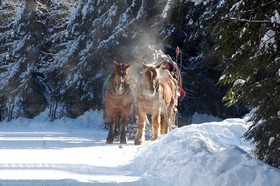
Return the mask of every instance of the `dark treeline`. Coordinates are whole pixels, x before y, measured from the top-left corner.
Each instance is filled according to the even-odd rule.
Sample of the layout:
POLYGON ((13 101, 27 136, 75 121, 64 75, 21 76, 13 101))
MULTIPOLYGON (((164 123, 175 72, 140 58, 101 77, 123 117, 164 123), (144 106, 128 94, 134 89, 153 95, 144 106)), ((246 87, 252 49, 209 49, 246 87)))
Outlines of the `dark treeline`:
POLYGON ((178 56, 184 76, 184 87, 187 92, 186 98, 181 105, 181 111, 184 116, 189 117, 195 112, 211 114, 222 118, 239 116, 244 113, 237 106, 233 108, 226 108, 221 101, 227 89, 216 85, 220 75, 215 66, 217 62, 210 56, 208 61, 202 61, 203 56, 211 46, 204 46, 205 30, 199 28, 211 25, 204 19, 210 19, 217 5, 196 5, 190 2, 185 3, 160 1, 121 1, 113 2, 60 0, 62 1, 42 0, 18 1, 17 0, 3 1, 1 8, 1 43, 0 48, 1 66, 1 85, 0 89, 1 109, 1 119, 11 120, 20 116, 32 118, 48 108, 50 112, 50 119, 53 120, 62 116, 76 117, 91 109, 102 109, 102 87, 104 80, 112 68, 113 59, 125 63, 133 63, 136 59, 146 58, 152 55, 151 47, 169 54, 176 61, 175 49, 178 45, 182 50, 182 56, 178 56), (208 6, 214 9, 208 10, 208 6))

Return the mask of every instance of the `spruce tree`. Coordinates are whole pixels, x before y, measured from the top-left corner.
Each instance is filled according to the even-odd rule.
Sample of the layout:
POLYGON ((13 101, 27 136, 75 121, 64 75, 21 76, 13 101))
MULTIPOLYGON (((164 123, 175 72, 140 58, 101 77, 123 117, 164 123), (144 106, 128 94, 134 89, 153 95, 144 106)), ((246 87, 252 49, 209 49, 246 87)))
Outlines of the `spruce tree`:
POLYGON ((223 17, 221 21, 216 27, 214 32, 219 44, 216 51, 221 60, 221 64, 224 68, 223 75, 220 80, 220 84, 230 84, 231 87, 224 99, 225 103, 230 106, 237 102, 242 102, 250 108, 256 109, 250 121, 252 124, 244 136, 247 140, 251 140, 256 146, 254 153, 256 157, 275 167, 280 167, 280 51, 280 18, 279 14, 280 6, 280 2, 268 0, 256 1, 242 0, 240 1, 227 1, 223 8, 228 10, 227 15, 223 17))

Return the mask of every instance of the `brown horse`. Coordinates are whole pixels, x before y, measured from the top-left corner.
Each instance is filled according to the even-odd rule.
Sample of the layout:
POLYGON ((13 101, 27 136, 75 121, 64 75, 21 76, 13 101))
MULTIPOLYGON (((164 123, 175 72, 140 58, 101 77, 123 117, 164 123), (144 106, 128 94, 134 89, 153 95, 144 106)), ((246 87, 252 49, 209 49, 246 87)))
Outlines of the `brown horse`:
POLYGON ((137 134, 135 141, 135 145, 140 145, 144 141, 145 131, 145 124, 147 120, 147 114, 150 114, 152 118, 153 135, 151 140, 155 140, 160 134, 164 134, 168 132, 168 125, 173 115, 176 104, 177 97, 176 94, 176 86, 170 77, 170 73, 167 72, 161 73, 160 65, 156 66, 152 65, 147 65, 143 64, 143 69, 139 78, 137 82, 135 94, 137 107, 137 117, 136 115, 138 125, 137 134), (161 76, 160 74, 166 74, 161 76))
POLYGON ((106 85, 105 94, 105 103, 106 111, 109 121, 109 130, 107 139, 106 143, 113 143, 115 135, 115 131, 119 129, 120 137, 120 143, 125 144, 127 143, 126 134, 126 129, 128 122, 129 116, 131 112, 132 104, 132 95, 130 90, 126 81, 126 75, 129 68, 129 64, 119 64, 114 61, 114 65, 115 69, 113 74, 111 74, 106 85))

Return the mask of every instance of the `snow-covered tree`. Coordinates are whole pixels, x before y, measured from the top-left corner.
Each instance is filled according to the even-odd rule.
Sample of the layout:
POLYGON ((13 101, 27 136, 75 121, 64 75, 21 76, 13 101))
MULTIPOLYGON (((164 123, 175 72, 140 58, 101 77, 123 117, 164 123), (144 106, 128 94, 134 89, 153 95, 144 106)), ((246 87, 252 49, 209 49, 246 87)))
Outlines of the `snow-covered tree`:
POLYGON ((220 21, 220 17, 226 15, 222 10, 222 6, 225 2, 218 0, 214 0, 212 1, 175 1, 171 3, 170 20, 166 23, 165 30, 163 37, 166 42, 167 53, 173 54, 173 59, 176 60, 175 50, 173 46, 177 45, 181 47, 182 53, 177 58, 177 63, 181 66, 183 77, 183 87, 186 91, 186 96, 182 103, 180 103, 180 111, 185 115, 191 116, 195 112, 205 113, 224 118, 229 116, 236 117, 241 115, 247 110, 236 103, 233 107, 227 109, 221 101, 223 96, 226 92, 226 86, 219 86, 217 85, 220 75, 219 57, 215 53, 216 46, 213 37, 211 36, 213 29, 213 25, 216 25, 220 21))
POLYGON ((231 88, 227 93, 224 100, 229 107, 238 101, 245 103, 248 107, 256 109, 255 113, 251 120, 253 124, 245 135, 246 139, 251 140, 256 144, 255 155, 260 159, 276 167, 280 167, 280 78, 279 74, 280 64, 280 18, 279 13, 280 9, 280 5, 279 1, 268 1, 270 0, 256 1, 241 0, 237 1, 231 1, 225 5, 228 12, 222 19, 222 21, 216 27, 216 35, 220 43, 217 49, 221 58, 222 65, 225 69, 220 80, 222 84, 231 84, 231 88))
POLYGON ((4 98, 3 105, 6 118, 10 120, 14 117, 20 116, 33 117, 44 110, 46 103, 45 99, 40 88, 40 83, 36 74, 36 65, 40 60, 39 56, 40 50, 42 44, 41 39, 43 35, 43 28, 37 19, 36 8, 36 2, 32 0, 30 1, 21 1, 23 2, 13 1, 3 6, 4 11, 8 9, 13 10, 8 12, 3 20, 7 29, 0 29, 4 32, 1 38, 6 41, 2 45, 3 49, 1 66, 2 70, 1 76, 1 97, 4 98), (9 17, 9 21, 5 19, 9 17), (10 9, 12 7, 16 9, 10 9))

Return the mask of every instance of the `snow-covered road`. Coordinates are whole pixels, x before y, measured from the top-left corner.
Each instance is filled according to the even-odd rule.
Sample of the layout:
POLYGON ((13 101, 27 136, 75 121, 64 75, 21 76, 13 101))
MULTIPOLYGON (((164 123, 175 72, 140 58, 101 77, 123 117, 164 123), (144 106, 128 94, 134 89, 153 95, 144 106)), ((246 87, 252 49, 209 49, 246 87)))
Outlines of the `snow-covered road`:
POLYGON ((105 139, 107 131, 103 129, 91 128, 60 127, 50 131, 44 131, 48 128, 41 128, 39 132, 38 129, 15 127, 5 127, 6 131, 0 133, 0 185, 54 185, 77 185, 93 183, 104 185, 112 185, 116 184, 129 185, 140 179, 130 170, 129 163, 134 159, 137 148, 131 141, 121 149, 117 143, 112 145, 105 144, 105 139), (22 130, 18 133, 16 130, 22 130))
POLYGON ((54 122, 47 122, 47 112, 32 120, 20 118, 9 123, 5 122, 0 123, 0 186, 11 185, 39 185, 102 185, 152 186, 217 185, 268 185, 275 186, 280 184, 280 171, 252 157, 249 153, 252 147, 249 143, 244 141, 241 137, 248 127, 243 119, 228 119, 223 121, 206 123, 186 126, 172 131, 153 142, 148 141, 140 146, 135 146, 131 139, 127 145, 111 144, 105 144, 107 133, 102 122, 102 111, 89 111, 77 119, 63 118, 54 122))

